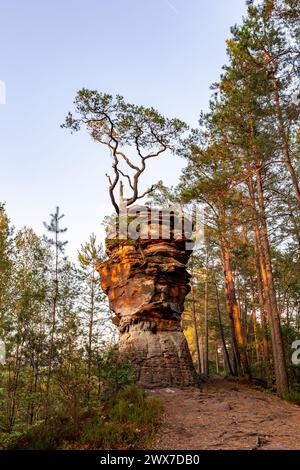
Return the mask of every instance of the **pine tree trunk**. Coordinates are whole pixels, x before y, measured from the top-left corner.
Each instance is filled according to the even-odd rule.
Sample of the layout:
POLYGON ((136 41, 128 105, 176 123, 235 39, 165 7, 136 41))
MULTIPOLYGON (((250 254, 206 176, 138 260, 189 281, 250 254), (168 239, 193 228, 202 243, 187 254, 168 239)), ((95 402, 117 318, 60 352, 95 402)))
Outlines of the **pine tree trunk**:
POLYGON ((252 318, 254 337, 255 342, 256 362, 259 363, 260 363, 260 355, 258 337, 258 329, 256 311, 256 307, 255 303, 254 290, 253 285, 251 285, 251 294, 252 314, 252 318))
POLYGON ((300 204, 300 188, 299 184, 298 177, 291 161, 289 145, 286 127, 285 127, 281 105, 280 98, 279 89, 279 85, 278 81, 275 77, 273 80, 273 86, 275 94, 275 106, 279 127, 279 132, 281 140, 284 157, 284 162, 291 176, 292 182, 294 188, 295 196, 300 204))
POLYGON ((55 285, 54 292, 52 312, 52 319, 51 328, 50 343, 48 363, 47 379, 46 386, 46 417, 48 416, 49 398, 50 386, 52 371, 52 365, 54 350, 54 337, 56 326, 56 313, 58 297, 58 238, 58 227, 56 224, 55 241, 55 277, 54 281, 55 285))
POLYGON ((288 391, 288 381, 285 360, 283 342, 278 309, 273 276, 268 233, 265 210, 264 198, 260 164, 258 161, 255 171, 257 184, 259 213, 260 215, 260 225, 261 245, 266 271, 263 275, 263 280, 266 297, 269 301, 270 311, 269 319, 271 331, 272 347, 274 361, 276 381, 277 391, 280 396, 285 395, 288 391))
POLYGON ((215 356, 216 372, 218 376, 219 374, 219 361, 218 348, 218 344, 216 339, 215 344, 215 356))
POLYGON ((223 349, 224 355, 224 359, 227 365, 228 369, 228 370, 232 376, 235 375, 235 374, 232 368, 228 351, 226 343, 225 338, 222 320, 221 313, 219 295, 219 293, 216 279, 213 261, 212 259, 212 269, 213 279, 215 287, 216 299, 216 304, 218 316, 218 320, 223 349))
POLYGON ((205 335, 205 354, 204 367, 204 371, 205 375, 209 376, 209 340, 208 335, 209 337, 208 324, 208 282, 207 278, 208 274, 208 254, 206 254, 206 273, 205 278, 204 299, 204 313, 205 335))
POLYGON ((224 272, 225 290, 227 302, 227 307, 229 312, 229 316, 233 321, 234 329, 236 337, 236 343, 235 348, 237 348, 238 353, 237 355, 235 351, 236 358, 238 363, 242 368, 243 373, 250 378, 251 374, 249 366, 247 354, 245 348, 246 348, 245 339, 242 332, 242 328, 240 318, 239 310, 236 298, 235 288, 230 258, 230 253, 226 242, 223 238, 222 243, 224 263, 224 272))
POLYGON ((95 268, 93 265, 93 269, 91 277, 91 296, 90 315, 89 322, 88 343, 88 365, 87 378, 88 382, 87 399, 89 403, 90 397, 91 381, 91 377, 92 355, 92 341, 93 335, 94 317, 95 283, 95 268))
POLYGON ((231 334, 231 339, 233 358, 234 375, 238 375, 240 367, 240 357, 238 345, 236 337, 235 327, 234 323, 233 312, 231 308, 227 277, 226 270, 224 254, 222 250, 222 262, 224 282, 224 285, 226 304, 229 319, 231 334))
MULTIPOLYGON (((257 219, 256 204, 253 183, 252 176, 253 175, 249 174, 248 182, 248 186, 250 198, 250 203, 252 210, 253 222, 252 222, 254 238, 255 263, 257 286, 258 298, 259 302, 263 336, 263 349, 264 363, 267 372, 267 366, 269 358, 269 347, 267 335, 267 321, 265 309, 265 304, 263 292, 262 279, 262 273, 265 273, 265 265, 262 253, 260 238, 259 228, 257 219)), ((250 168, 248 165, 248 170, 250 173, 250 168)))
POLYGON ((198 328, 197 321, 196 310, 195 303, 194 282, 194 272, 193 257, 192 259, 192 263, 191 282, 191 288, 192 308, 192 314, 194 331, 197 359, 197 370, 199 374, 202 372, 201 367, 201 358, 199 342, 198 328))

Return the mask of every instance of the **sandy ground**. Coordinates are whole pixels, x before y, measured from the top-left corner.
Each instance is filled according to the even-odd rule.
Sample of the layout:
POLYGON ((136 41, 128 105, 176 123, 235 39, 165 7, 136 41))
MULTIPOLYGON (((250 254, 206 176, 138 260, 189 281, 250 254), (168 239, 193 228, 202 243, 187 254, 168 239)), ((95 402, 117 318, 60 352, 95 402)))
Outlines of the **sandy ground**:
POLYGON ((154 396, 159 396, 164 406, 163 425, 157 440, 151 448, 155 449, 191 450, 220 449, 237 449, 241 450, 272 449, 277 450, 300 449, 300 407, 283 401, 276 397, 266 394, 239 382, 214 377, 201 385, 200 389, 192 388, 182 390, 173 388, 156 390, 149 393, 154 396))

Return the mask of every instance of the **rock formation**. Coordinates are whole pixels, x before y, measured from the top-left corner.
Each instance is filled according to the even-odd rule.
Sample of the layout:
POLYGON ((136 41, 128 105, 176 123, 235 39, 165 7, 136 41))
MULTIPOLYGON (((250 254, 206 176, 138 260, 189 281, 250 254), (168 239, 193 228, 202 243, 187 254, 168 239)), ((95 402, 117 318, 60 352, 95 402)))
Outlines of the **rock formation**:
MULTIPOLYGON (((157 216, 155 220, 149 220, 144 227, 139 227, 138 237, 125 239, 113 237, 108 233, 106 243, 107 260, 99 266, 102 290, 108 295, 110 308, 115 314, 114 322, 118 326, 120 334, 119 350, 129 356, 135 366, 137 383, 145 387, 186 386, 198 384, 198 377, 194 369, 186 340, 182 331, 181 318, 185 298, 190 289, 186 264, 191 253, 186 247, 186 239, 180 230, 175 233, 174 221, 168 238, 161 237, 167 223, 157 216)), ((142 211, 147 214, 148 209, 132 207, 131 212, 131 221, 142 211)))

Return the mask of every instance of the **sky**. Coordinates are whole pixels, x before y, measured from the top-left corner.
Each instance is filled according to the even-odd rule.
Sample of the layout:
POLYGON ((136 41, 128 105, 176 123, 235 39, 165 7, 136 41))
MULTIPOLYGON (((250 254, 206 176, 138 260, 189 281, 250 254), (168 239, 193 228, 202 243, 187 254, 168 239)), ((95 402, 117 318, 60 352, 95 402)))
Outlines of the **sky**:
MULTIPOLYGON (((31 227, 40 235, 44 232, 43 221, 47 221, 57 205, 65 215, 64 225, 68 227, 66 236, 69 241, 67 252, 72 259, 76 256, 77 251, 93 231, 102 241, 105 228, 101 224, 104 216, 112 212, 108 194, 106 174, 110 169, 110 160, 101 145, 93 142, 85 131, 73 134, 60 127, 68 111, 72 111, 75 92, 83 87, 124 96, 125 100, 139 105, 152 106, 168 117, 180 118, 192 127, 196 126, 201 109, 206 111, 211 93, 210 85, 218 80, 222 66, 226 61, 226 40, 230 35, 230 26, 241 22, 245 9, 245 0, 25 0, 0 0, 0 80, 6 89, 6 101, 0 99, 0 202, 5 202, 9 218, 17 229, 25 225, 31 227)), ((150 161, 144 183, 149 186, 162 178, 166 185, 176 185, 185 162, 178 157, 164 155, 159 159, 150 161)))

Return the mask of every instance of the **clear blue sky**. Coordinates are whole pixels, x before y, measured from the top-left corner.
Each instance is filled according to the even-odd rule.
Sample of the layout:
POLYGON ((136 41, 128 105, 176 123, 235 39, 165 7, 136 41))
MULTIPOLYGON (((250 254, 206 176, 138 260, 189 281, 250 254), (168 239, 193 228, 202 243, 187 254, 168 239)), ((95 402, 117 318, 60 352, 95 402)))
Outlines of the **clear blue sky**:
MULTIPOLYGON (((109 163, 100 145, 92 142, 85 132, 73 135, 60 127, 67 112, 72 109, 72 104, 76 91, 83 87, 122 94, 127 101, 152 106, 168 116, 180 118, 195 127, 201 109, 206 109, 210 94, 209 85, 218 79, 222 65, 226 60, 225 50, 230 26, 240 22, 245 10, 245 0, 22 0, 0 0, 1 27, 0 32, 0 79, 6 82, 7 103, 0 106, 0 201, 6 201, 8 214, 17 228, 27 224, 39 233, 43 232, 42 220, 48 220, 48 215, 58 204, 66 215, 65 223, 68 227, 69 253, 72 257, 93 231, 103 237, 102 219, 111 209, 107 194, 105 172, 109 170, 109 163)), ((149 184, 162 178, 167 185, 176 184, 183 162, 178 158, 166 156, 152 163, 146 176, 149 184)))

